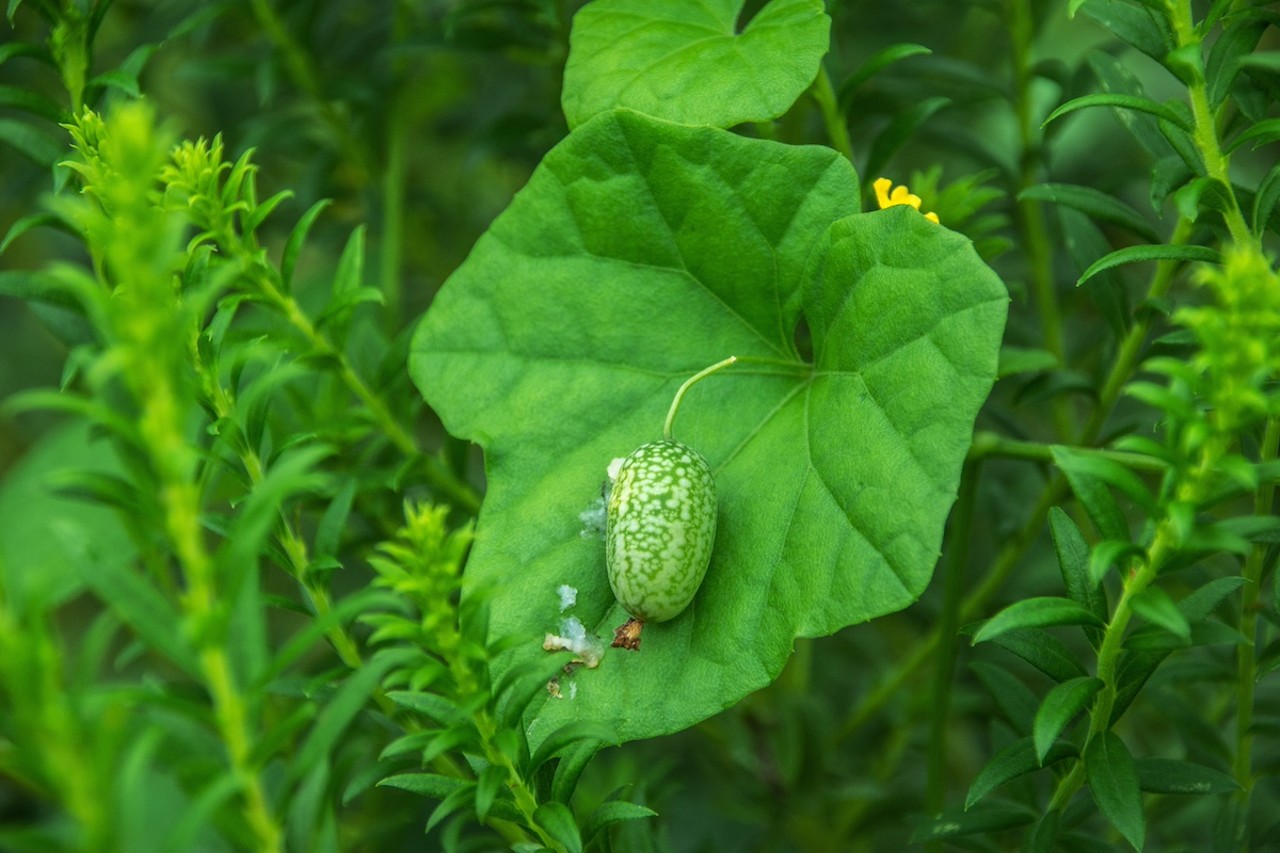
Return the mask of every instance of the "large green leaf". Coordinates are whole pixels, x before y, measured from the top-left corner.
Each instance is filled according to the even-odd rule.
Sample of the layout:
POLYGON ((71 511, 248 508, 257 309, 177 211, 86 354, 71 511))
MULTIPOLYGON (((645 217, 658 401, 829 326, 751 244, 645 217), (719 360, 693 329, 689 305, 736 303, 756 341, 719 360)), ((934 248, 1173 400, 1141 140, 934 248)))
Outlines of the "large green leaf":
POLYGON ((581 514, 597 500, 609 461, 658 436, 672 394, 690 374, 729 355, 773 359, 778 365, 739 364, 693 387, 675 424, 677 437, 705 454, 716 473, 720 497, 719 533, 707 578, 690 608, 670 622, 647 626, 640 651, 608 650, 598 668, 579 670, 561 699, 534 700, 534 743, 570 719, 605 721, 623 741, 679 730, 724 708, 776 677, 798 636, 817 636, 903 608, 918 597, 929 580, 976 416, 994 378, 1008 297, 1001 283, 980 261, 968 241, 905 207, 844 217, 856 203, 854 171, 834 151, 743 138, 721 130, 680 126, 624 111, 597 116, 554 149, 440 292, 414 338, 411 375, 451 432, 485 447, 489 485, 467 571, 469 590, 490 587, 492 634, 531 637, 494 663, 498 673, 545 656, 540 639, 559 625, 561 584, 578 589, 571 614, 603 638, 626 619, 606 581, 603 542, 582 534, 581 514), (815 365, 802 362, 794 337, 802 310, 813 341, 815 365))
POLYGON ((725 127, 745 122, 770 120, 783 114, 816 78, 821 59, 828 49, 830 21, 820 0, 770 0, 740 32, 738 26, 745 0, 701 0, 695 3, 666 0, 594 0, 575 15, 561 102, 570 126, 577 127, 597 114, 620 106, 681 123, 725 127))

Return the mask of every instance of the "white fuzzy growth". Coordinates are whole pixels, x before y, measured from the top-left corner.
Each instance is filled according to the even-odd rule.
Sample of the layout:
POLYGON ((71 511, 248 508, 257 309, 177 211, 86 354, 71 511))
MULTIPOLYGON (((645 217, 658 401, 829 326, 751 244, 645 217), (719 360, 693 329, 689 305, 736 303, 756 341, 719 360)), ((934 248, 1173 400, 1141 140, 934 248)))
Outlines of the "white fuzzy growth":
POLYGON ((560 602, 560 611, 563 612, 576 604, 577 593, 577 589, 567 584, 562 584, 557 589, 560 602))
POLYGON ((582 526, 579 533, 580 537, 586 539, 603 538, 606 530, 606 506, 603 498, 596 498, 578 517, 582 526))
POLYGON ((595 668, 599 663, 604 651, 603 641, 593 635, 589 635, 583 623, 576 617, 571 616, 561 621, 558 635, 549 633, 544 638, 543 649, 549 651, 567 650, 574 653, 579 661, 588 668, 595 668))

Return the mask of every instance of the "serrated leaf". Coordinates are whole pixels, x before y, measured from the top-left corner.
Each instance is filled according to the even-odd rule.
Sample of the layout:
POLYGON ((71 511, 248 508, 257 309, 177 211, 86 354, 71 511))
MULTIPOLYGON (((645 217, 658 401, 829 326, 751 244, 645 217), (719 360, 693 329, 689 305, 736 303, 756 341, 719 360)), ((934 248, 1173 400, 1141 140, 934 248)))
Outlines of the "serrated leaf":
POLYGON ((1048 183, 1030 187, 1020 192, 1017 199, 1032 199, 1067 206, 1080 211, 1096 219, 1120 225, 1151 242, 1158 242, 1160 237, 1149 221, 1129 205, 1112 196, 1091 187, 1056 183, 1048 183))
POLYGON ((1110 253, 1093 263, 1077 280, 1077 285, 1082 285, 1099 272, 1125 264, 1146 261, 1168 261, 1221 263, 1221 256, 1218 251, 1206 247, 1189 245, 1141 245, 1122 248, 1110 253))
POLYGON ((706 0, 696 3, 672 3, 665 0, 598 0, 583 7, 574 17, 561 101, 570 128, 577 128, 596 115, 615 108, 624 108, 680 123, 724 127, 773 119, 785 113, 816 77, 821 59, 828 49, 830 21, 820 0, 769 0, 739 33, 737 26, 746 0, 706 0))
MULTIPOLYGON (((815 636, 898 609, 916 599, 931 575, 976 413, 993 380, 1008 296, 965 240, 904 207, 843 219, 858 192, 853 170, 830 149, 794 147, 617 112, 593 119, 556 147, 438 295, 414 339, 409 371, 453 436, 479 441, 488 456, 489 487, 467 573, 477 585, 493 585, 491 636, 541 637, 558 626, 554 589, 566 583, 579 590, 577 612, 592 634, 607 636, 627 618, 609 591, 600 544, 579 536, 579 515, 597 497, 608 463, 657 435, 675 389, 693 373, 730 355, 764 357, 791 367, 729 370, 696 386, 685 400, 676 433, 712 463, 720 492, 719 534, 706 580, 692 606, 673 621, 647 627, 641 652, 608 651, 600 668, 577 672, 577 699, 543 704, 530 737, 535 742, 571 718, 614 723, 622 741, 683 729, 764 685, 781 669, 796 636, 815 636), (793 335, 802 311, 812 332, 815 366, 798 361, 793 335), (847 453, 849 431, 857 430, 863 451, 847 453), (746 635, 727 626, 762 625, 746 635)), ((495 673, 548 656, 536 640, 496 659, 495 673)))
POLYGON ((1008 745, 995 754, 979 772, 970 787, 966 797, 965 808, 969 809, 988 793, 1006 782, 1035 771, 1046 765, 1076 755, 1075 749, 1066 745, 1060 745, 1050 751, 1042 762, 1037 756, 1031 737, 1024 737, 1008 745))
POLYGON ((1092 625, 1100 627, 1106 624, 1093 613, 1072 600, 1058 597, 1032 597, 1010 605, 986 622, 974 635, 973 641, 975 645, 995 638, 1004 633, 1017 629, 1069 625, 1092 625))
POLYGON ((1189 761, 1153 758, 1135 762, 1140 790, 1152 793, 1197 795, 1226 793, 1238 790, 1239 786, 1235 779, 1226 773, 1189 761))
POLYGON ((1138 852, 1143 849, 1145 832, 1145 818, 1137 773, 1133 759, 1119 737, 1108 730, 1094 736, 1086 748, 1084 757, 1089 789, 1101 812, 1138 852))
POLYGON ((1043 762, 1051 747, 1070 721, 1089 704, 1103 685, 1102 680, 1092 677, 1078 677, 1055 685, 1046 695, 1036 714, 1033 726, 1033 735, 1036 760, 1043 762))

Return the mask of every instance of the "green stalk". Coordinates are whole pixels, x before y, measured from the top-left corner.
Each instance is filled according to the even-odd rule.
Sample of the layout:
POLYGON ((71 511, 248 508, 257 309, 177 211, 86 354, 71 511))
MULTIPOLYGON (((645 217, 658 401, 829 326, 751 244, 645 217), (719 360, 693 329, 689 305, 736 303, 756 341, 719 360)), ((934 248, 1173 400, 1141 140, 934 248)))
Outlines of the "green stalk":
POLYGON ((1223 216, 1233 242, 1240 246, 1257 245, 1257 241, 1248 227, 1240 208, 1230 177, 1228 156, 1223 152, 1218 136, 1217 117, 1209 104, 1201 49, 1203 40, 1195 25, 1190 0, 1177 0, 1167 4, 1170 19, 1179 50, 1183 50, 1182 55, 1194 55, 1195 61, 1188 87, 1194 124, 1192 137, 1202 157, 1208 176, 1220 182, 1228 202, 1223 216))
POLYGON ((823 64, 819 69, 818 75, 811 87, 810 91, 818 105, 832 147, 852 163, 854 162, 854 153, 845 118, 840 110, 834 88, 826 68, 823 64))
MULTIPOLYGON (((1021 144, 1018 193, 1038 183, 1041 163, 1041 128, 1033 113, 1032 84, 1034 80, 1031 55, 1034 29, 1029 0, 1010 0, 1007 11, 1011 40, 1015 80, 1014 104, 1021 144)), ((1053 272, 1051 245, 1041 204, 1033 199, 1020 199, 1017 203, 1019 229, 1023 240, 1045 348, 1057 358, 1059 364, 1066 364, 1063 326, 1053 272)), ((1076 433, 1068 401, 1060 396, 1053 399, 1052 415, 1059 440, 1065 440, 1076 433)))
POLYGON ((963 468, 958 499, 951 523, 951 539, 946 548, 947 558, 945 569, 942 614, 937 624, 942 648, 936 656, 936 670, 929 709, 930 726, 925 803, 927 815, 940 813, 945 804, 946 778, 947 739, 954 671, 959 652, 960 611, 965 572, 969 555, 969 544, 975 509, 977 485, 982 465, 981 460, 969 460, 963 468))
MULTIPOLYGON (((1260 543, 1255 545, 1245 560, 1239 629, 1246 642, 1237 647, 1237 688, 1235 753, 1233 757, 1233 774, 1239 787, 1235 795, 1241 814, 1248 814, 1254 784, 1252 762, 1253 738, 1253 719, 1257 676, 1258 630, 1258 617, 1261 606, 1261 587, 1267 544, 1260 543)), ((1260 463, 1275 460, 1280 442, 1280 418, 1268 418, 1260 452, 1260 463)), ((1262 518, 1271 517, 1274 505, 1275 487, 1271 485, 1260 488, 1255 499, 1254 516, 1262 518)))

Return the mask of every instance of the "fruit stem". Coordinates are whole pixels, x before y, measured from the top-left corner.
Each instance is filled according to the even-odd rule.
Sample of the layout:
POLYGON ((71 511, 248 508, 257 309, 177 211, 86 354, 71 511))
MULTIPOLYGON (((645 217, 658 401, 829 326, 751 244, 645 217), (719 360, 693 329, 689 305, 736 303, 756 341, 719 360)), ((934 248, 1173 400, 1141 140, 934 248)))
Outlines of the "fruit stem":
POLYGON ((672 433, 673 422, 677 411, 684 396, 690 387, 702 379, 713 373, 731 365, 738 361, 738 356, 731 356, 702 370, 684 382, 676 392, 663 427, 663 438, 668 441, 673 440, 672 433))

